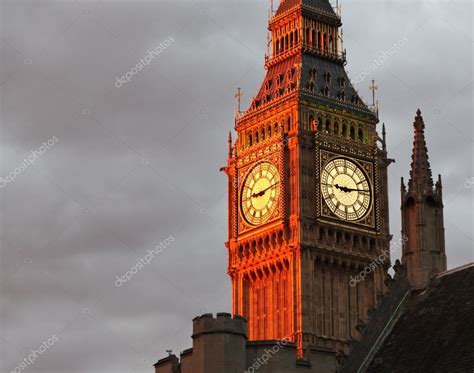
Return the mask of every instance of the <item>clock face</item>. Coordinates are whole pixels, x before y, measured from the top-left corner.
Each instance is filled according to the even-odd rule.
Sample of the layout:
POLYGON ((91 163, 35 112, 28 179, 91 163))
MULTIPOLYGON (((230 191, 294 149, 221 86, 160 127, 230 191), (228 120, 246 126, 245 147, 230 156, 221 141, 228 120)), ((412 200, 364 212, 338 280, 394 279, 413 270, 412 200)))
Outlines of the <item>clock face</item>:
POLYGON ((252 225, 259 225, 268 221, 274 214, 278 206, 280 191, 280 178, 278 170, 271 162, 261 162, 251 169, 244 181, 241 192, 241 199, 240 203, 243 216, 247 222, 252 225))
POLYGON ((328 162, 325 166, 321 175, 321 189, 323 197, 327 205, 334 215, 342 219, 348 221, 356 221, 361 219, 366 216, 371 207, 372 199, 372 193, 370 184, 362 169, 352 162, 343 158, 337 158, 328 162))

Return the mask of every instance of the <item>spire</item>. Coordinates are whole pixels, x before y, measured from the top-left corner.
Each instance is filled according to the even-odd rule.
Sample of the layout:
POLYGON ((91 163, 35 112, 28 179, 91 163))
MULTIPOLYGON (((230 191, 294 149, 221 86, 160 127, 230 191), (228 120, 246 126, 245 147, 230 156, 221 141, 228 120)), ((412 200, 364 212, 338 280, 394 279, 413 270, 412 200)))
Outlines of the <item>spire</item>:
POLYGON ((433 275, 446 270, 446 261, 441 177, 440 175, 434 189, 432 174, 429 163, 424 131, 425 127, 419 108, 414 123, 414 142, 410 177, 407 193, 402 179, 401 189, 402 207, 402 235, 403 239, 402 256, 402 262, 406 267, 409 280, 412 286, 416 288, 424 288, 433 275))
POLYGON ((433 190, 433 182, 426 143, 424 130, 426 129, 420 109, 418 109, 414 124, 414 137, 412 159, 410 175, 410 179, 408 185, 410 191, 414 191, 433 190))

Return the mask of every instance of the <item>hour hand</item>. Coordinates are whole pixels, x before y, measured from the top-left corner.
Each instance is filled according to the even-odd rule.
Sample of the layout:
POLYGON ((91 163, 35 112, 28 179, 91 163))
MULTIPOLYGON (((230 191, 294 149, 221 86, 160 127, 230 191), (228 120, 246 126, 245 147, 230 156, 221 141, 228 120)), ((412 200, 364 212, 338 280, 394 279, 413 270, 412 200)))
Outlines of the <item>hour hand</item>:
POLYGON ((252 196, 252 198, 255 198, 263 196, 265 194, 266 190, 263 190, 257 193, 254 193, 252 196))

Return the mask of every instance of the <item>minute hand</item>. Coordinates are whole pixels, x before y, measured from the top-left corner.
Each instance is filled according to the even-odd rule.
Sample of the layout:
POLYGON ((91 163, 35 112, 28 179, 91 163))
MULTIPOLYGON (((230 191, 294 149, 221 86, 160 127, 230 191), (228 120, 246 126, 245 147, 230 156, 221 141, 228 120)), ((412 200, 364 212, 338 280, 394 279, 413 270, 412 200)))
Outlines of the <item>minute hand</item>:
POLYGON ((257 193, 255 193, 251 196, 254 198, 263 196, 266 192, 268 190, 272 188, 278 184, 278 182, 274 184, 261 191, 257 193))
POLYGON ((342 191, 347 192, 356 192, 367 193, 371 193, 369 192, 371 191, 362 189, 363 190, 357 189, 346 187, 340 186, 337 184, 334 186, 342 191))

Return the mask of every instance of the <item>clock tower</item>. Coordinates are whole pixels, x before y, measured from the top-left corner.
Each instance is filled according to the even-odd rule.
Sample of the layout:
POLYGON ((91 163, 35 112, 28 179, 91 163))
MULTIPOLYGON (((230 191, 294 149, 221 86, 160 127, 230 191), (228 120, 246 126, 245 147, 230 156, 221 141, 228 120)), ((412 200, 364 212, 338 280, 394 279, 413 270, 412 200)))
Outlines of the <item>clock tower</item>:
POLYGON ((390 264, 389 253, 390 238, 388 216, 387 166, 392 162, 387 157, 384 128, 380 137, 377 132, 378 115, 362 101, 345 72, 346 54, 343 48, 340 17, 328 0, 283 0, 269 22, 271 52, 265 58, 266 77, 247 111, 238 114, 235 124, 236 142, 229 135, 229 157, 225 170, 228 175, 228 271, 232 281, 233 313, 248 319, 250 341, 289 339, 296 343, 299 356, 303 358, 308 349, 335 352, 347 350, 349 340, 357 334, 357 326, 375 306, 378 298, 385 290, 384 280, 390 264))

